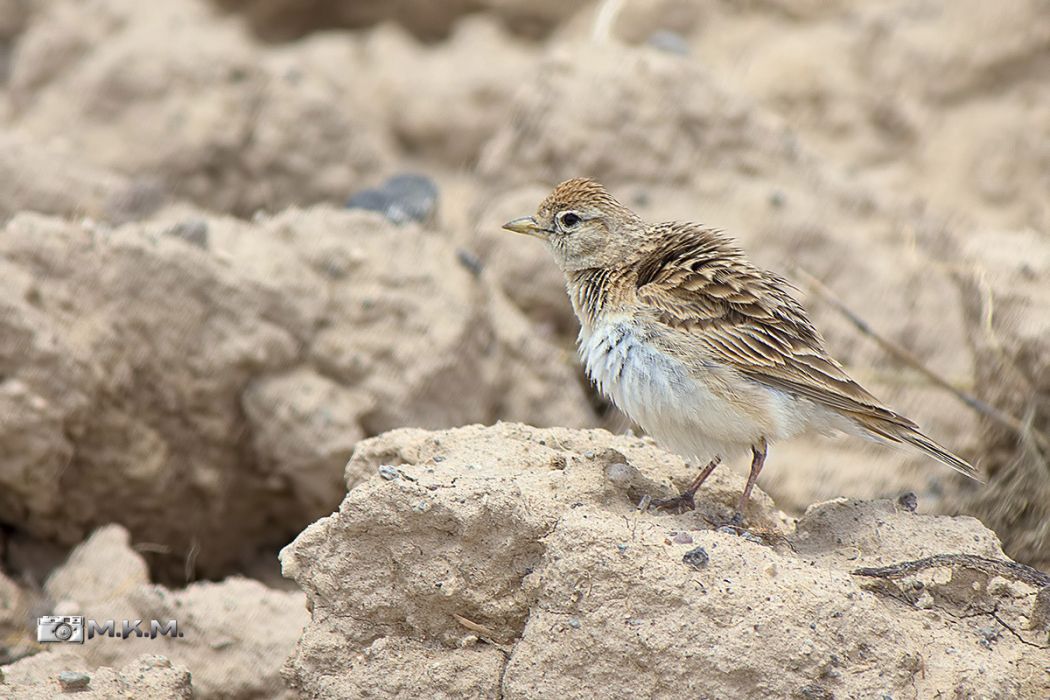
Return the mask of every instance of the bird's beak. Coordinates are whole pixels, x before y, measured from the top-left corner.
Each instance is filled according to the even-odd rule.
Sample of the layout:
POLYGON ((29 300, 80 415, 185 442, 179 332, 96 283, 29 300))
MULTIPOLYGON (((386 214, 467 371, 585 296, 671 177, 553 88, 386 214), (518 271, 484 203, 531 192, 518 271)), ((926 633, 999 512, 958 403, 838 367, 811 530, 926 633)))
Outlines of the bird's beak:
POLYGON ((504 224, 502 228, 517 233, 529 235, 544 238, 550 232, 543 228, 531 217, 521 217, 504 224))

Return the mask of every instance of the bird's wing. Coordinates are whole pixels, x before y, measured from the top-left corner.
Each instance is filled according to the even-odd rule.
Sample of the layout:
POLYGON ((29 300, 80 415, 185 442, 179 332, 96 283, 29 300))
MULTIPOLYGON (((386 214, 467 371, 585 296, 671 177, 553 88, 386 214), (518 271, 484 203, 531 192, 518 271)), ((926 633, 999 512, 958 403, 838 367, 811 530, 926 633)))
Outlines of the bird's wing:
POLYGON ((850 415, 866 424, 917 430, 914 422, 888 409, 846 374, 842 366, 827 354, 822 339, 800 304, 790 295, 788 282, 747 262, 739 250, 719 232, 688 224, 666 224, 655 229, 639 269, 637 299, 648 307, 657 322, 687 334, 712 359, 733 368, 753 380, 850 415))

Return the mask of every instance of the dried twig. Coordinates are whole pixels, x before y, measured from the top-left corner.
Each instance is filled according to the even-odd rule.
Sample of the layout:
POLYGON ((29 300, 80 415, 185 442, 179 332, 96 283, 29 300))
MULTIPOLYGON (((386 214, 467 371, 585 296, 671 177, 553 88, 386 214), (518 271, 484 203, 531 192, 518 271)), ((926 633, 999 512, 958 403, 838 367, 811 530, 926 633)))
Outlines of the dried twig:
POLYGON ((903 577, 928 568, 944 566, 965 568, 979 571, 991 576, 999 576, 1022 582, 1039 588, 1050 587, 1050 576, 1032 567, 1016 562, 986 558, 981 556, 964 554, 944 554, 882 567, 860 568, 853 571, 854 575, 877 578, 893 579, 903 577))
POLYGON ((496 640, 494 632, 487 627, 481 624, 468 619, 460 615, 453 613, 452 616, 459 624, 476 634, 480 640, 496 648, 508 658, 512 650, 511 647, 496 640))
POLYGON ((490 629, 485 626, 470 620, 460 615, 453 613, 453 617, 459 624, 483 637, 493 638, 494 634, 490 629))

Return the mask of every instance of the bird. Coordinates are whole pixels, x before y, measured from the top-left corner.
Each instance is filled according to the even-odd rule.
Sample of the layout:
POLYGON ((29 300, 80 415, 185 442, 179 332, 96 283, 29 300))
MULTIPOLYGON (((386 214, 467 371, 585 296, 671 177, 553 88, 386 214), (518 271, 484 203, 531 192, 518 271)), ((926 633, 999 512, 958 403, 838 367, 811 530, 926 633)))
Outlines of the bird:
POLYGON ((591 178, 564 180, 540 203, 534 215, 511 220, 502 228, 542 239, 564 274, 567 292, 580 325, 576 346, 587 374, 598 390, 665 449, 706 465, 677 497, 651 501, 657 508, 695 508, 695 494, 721 462, 751 451, 750 471, 732 520, 740 524, 771 444, 806 432, 853 434, 880 442, 912 447, 971 478, 980 480, 977 469, 924 434, 916 423, 884 405, 849 376, 842 365, 828 353, 823 339, 785 278, 752 264, 732 239, 721 230, 694 223, 669 222, 650 225, 591 178))

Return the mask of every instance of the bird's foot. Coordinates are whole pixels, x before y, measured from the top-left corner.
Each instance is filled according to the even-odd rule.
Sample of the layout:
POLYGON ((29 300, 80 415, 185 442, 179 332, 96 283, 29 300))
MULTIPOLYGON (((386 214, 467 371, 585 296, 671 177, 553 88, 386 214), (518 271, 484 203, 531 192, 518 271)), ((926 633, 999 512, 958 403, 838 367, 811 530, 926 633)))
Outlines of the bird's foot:
POLYGON ((674 509, 680 513, 689 510, 695 510, 696 506, 693 492, 686 491, 675 497, 664 499, 656 499, 651 501, 650 506, 655 509, 674 509))

